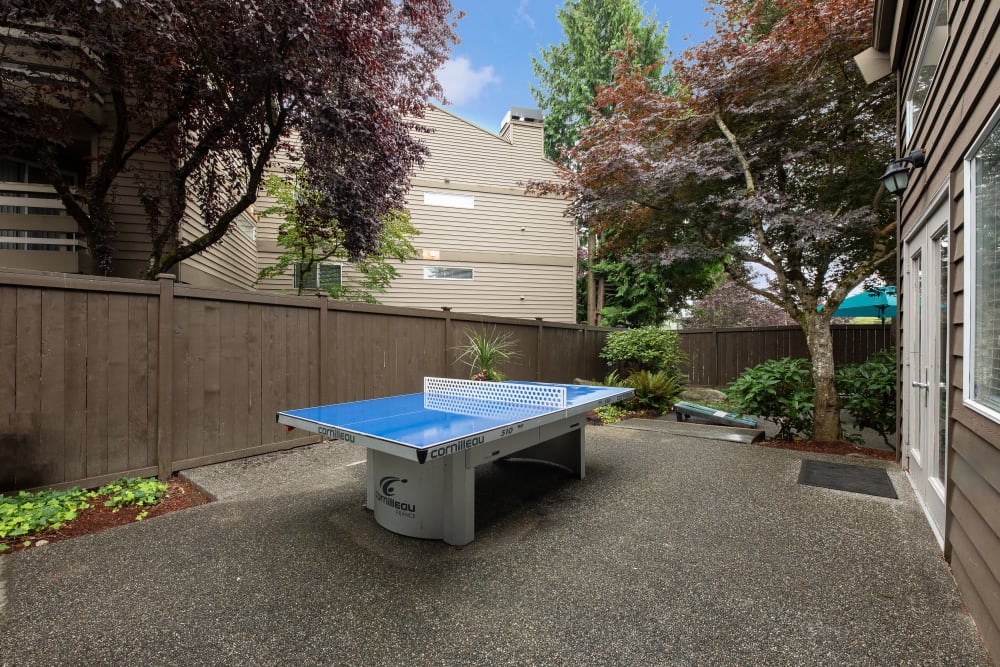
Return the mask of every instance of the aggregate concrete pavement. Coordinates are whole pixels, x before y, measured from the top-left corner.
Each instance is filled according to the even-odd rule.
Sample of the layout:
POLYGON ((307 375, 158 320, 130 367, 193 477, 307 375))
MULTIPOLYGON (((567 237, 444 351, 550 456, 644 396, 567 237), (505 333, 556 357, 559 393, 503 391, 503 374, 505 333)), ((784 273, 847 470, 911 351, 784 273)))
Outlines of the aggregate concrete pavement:
POLYGON ((990 665, 918 503, 897 466, 887 465, 899 501, 797 485, 800 463, 808 454, 631 429, 626 426, 587 429, 587 478, 581 482, 549 466, 518 463, 491 464, 477 471, 476 540, 463 548, 393 535, 377 525, 365 508, 365 467, 362 449, 336 442, 190 471, 188 476, 220 499, 212 504, 0 558, 0 665, 644 665, 990 665))

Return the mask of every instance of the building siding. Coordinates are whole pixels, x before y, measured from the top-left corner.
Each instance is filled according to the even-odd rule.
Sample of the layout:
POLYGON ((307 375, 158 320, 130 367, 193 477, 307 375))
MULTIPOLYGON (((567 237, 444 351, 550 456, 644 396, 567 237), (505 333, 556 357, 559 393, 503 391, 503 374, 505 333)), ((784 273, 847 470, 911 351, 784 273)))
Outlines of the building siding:
MULTIPOLYGON (((420 137, 430 150, 423 165, 412 173, 406 205, 418 234, 412 241, 418 257, 401 264, 394 262, 400 275, 385 293, 375 297, 386 305, 434 309, 449 307, 452 311, 575 323, 577 234, 573 220, 565 216, 566 201, 556 196, 536 196, 525 192, 525 181, 556 179, 555 164, 544 159, 541 123, 512 120, 500 137, 441 109, 432 106, 418 122, 433 131, 420 137), (473 269, 474 279, 470 281, 424 279, 423 267, 432 265, 473 269), (426 194, 462 198, 464 206, 450 206, 424 202, 426 194)), ((280 218, 262 215, 258 227, 258 254, 261 267, 273 265, 281 253, 276 243, 280 218)), ((291 291, 293 278, 290 273, 260 282, 260 290, 291 291)), ((258 211, 263 211, 274 202, 263 195, 258 201, 258 211)), ((345 276, 352 275, 349 265, 344 265, 345 276)))
MULTIPOLYGON (((1000 424, 963 405, 965 276, 965 221, 964 160, 1000 103, 1000 82, 996 76, 1000 63, 1000 3, 948 0, 949 36, 935 78, 909 144, 903 146, 901 128, 899 154, 904 156, 910 149, 920 147, 927 153, 927 166, 916 171, 902 203, 900 239, 904 238, 943 191, 949 215, 949 371, 948 452, 944 552, 953 569, 960 590, 994 659, 1000 655, 1000 454, 1000 424)), ((899 69, 900 114, 917 61, 932 1, 918 2, 908 24, 904 24, 905 54, 899 69)), ((904 341, 909 318, 903 305, 900 314, 900 341, 904 341)), ((900 403, 901 413, 919 408, 907 405, 904 398, 900 403)), ((901 294, 910 286, 900 283, 901 294)))

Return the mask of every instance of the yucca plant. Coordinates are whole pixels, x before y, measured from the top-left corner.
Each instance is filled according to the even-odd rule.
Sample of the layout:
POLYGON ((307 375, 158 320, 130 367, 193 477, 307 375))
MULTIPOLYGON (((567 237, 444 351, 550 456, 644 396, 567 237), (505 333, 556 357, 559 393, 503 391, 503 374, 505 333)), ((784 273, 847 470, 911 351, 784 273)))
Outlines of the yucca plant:
POLYGON ((494 328, 488 331, 484 329, 478 332, 472 331, 465 331, 467 340, 466 344, 458 348, 459 353, 457 357, 458 361, 468 366, 470 370, 470 378, 474 380, 501 381, 506 379, 499 369, 500 365, 515 360, 519 355, 516 349, 516 342, 508 333, 500 333, 494 328))

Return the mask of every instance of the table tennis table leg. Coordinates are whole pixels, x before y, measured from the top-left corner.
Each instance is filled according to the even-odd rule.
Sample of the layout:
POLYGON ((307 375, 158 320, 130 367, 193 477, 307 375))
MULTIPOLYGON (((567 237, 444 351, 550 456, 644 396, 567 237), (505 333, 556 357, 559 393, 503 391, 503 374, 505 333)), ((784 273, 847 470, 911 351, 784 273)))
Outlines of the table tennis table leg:
POLYGON ((443 531, 443 538, 446 543, 457 546, 469 544, 474 538, 475 490, 475 467, 468 467, 467 456, 459 454, 446 457, 443 462, 444 466, 443 531))
POLYGON ((366 451, 366 468, 367 472, 366 495, 366 508, 373 511, 375 508, 374 502, 375 488, 375 477, 374 450, 368 448, 366 451))

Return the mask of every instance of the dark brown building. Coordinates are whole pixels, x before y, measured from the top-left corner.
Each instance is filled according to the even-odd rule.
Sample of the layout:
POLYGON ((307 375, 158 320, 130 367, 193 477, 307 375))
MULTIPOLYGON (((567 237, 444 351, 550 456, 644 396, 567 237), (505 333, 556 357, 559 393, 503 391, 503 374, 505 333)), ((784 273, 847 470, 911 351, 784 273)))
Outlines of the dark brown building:
MULTIPOLYGON (((904 159, 893 166, 911 176, 899 199, 899 245, 900 439, 903 466, 922 503, 964 597, 995 661, 1000 654, 1000 79, 1000 3, 995 0, 876 0, 871 48, 855 58, 868 81, 895 75, 898 89, 897 154, 904 159)), ((901 576, 919 576, 901 563, 901 576)))

